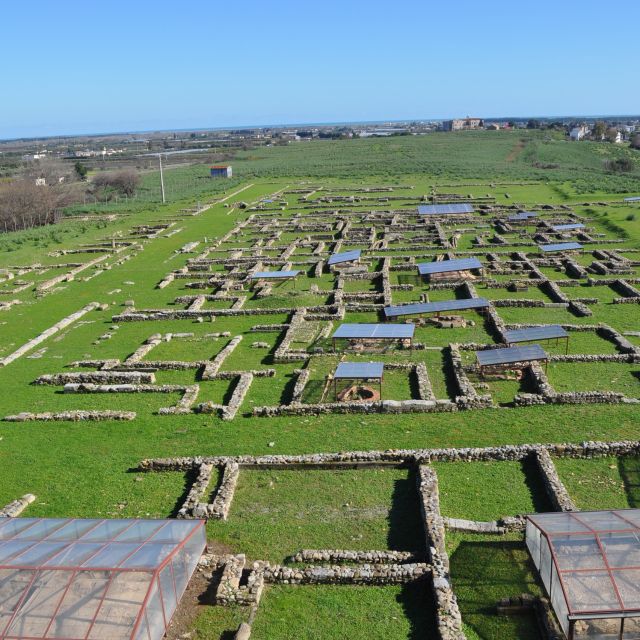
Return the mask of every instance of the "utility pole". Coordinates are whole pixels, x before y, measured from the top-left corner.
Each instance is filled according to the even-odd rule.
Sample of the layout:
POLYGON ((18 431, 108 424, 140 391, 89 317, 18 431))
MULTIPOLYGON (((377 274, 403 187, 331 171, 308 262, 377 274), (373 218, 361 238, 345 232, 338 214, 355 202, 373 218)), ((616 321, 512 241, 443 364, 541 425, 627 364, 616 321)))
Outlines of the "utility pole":
POLYGON ((163 176, 163 172, 161 154, 160 152, 159 157, 160 181, 162 202, 164 205, 165 203, 165 190, 163 176))

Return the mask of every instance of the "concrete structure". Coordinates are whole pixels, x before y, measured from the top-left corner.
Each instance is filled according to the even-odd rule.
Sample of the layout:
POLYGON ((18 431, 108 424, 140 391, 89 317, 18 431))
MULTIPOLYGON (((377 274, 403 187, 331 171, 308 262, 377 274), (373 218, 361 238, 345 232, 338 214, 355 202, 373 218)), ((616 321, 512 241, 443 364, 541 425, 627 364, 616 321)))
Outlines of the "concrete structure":
POLYGON ((216 165, 211 167, 210 168, 210 176, 213 178, 232 178, 232 166, 228 165, 216 165))
POLYGON ((484 121, 479 118, 472 118, 468 117, 463 119, 456 119, 445 121, 443 123, 443 130, 448 131, 473 130, 483 129, 484 125, 484 121))
POLYGON ((590 132, 587 127, 583 125, 584 126, 575 127, 570 131, 569 136, 572 141, 578 141, 584 139, 590 132))

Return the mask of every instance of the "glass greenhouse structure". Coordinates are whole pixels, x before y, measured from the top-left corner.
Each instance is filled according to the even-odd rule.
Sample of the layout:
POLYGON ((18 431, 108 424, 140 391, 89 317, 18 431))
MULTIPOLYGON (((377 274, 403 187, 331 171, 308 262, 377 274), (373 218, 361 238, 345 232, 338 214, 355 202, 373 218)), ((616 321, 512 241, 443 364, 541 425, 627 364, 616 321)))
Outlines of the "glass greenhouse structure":
POLYGON ((204 522, 200 520, 76 519, 0 518, 0 639, 120 640, 158 640, 162 638, 201 556, 206 543, 204 522))
POLYGON ((606 511, 550 513, 527 516, 526 543, 532 558, 549 595, 553 609, 564 632, 569 640, 640 640, 640 509, 606 511))

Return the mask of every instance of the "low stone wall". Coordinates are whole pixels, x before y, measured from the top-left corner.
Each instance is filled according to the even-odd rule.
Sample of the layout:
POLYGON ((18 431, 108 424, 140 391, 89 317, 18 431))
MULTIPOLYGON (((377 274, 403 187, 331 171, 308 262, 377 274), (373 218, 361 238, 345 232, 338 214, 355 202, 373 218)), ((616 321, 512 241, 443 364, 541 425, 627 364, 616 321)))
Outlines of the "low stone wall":
POLYGON ((298 404, 302 402, 302 397, 307 383, 310 377, 311 371, 308 369, 298 370, 298 375, 293 389, 291 398, 290 403, 292 405, 298 404))
POLYGON ((419 399, 429 401, 435 402, 436 400, 428 374, 426 366, 422 361, 415 366, 414 373, 416 377, 419 396, 419 399))
POLYGON ((350 566, 341 565, 296 567, 289 567, 277 565, 270 565, 265 568, 264 573, 265 582, 295 585, 324 584, 341 584, 358 585, 362 584, 375 585, 403 584, 417 580, 431 574, 431 567, 425 563, 416 563, 396 564, 384 563, 382 564, 369 564, 350 566))
POLYGON ((548 450, 549 455, 564 458, 594 458, 601 457, 640 456, 640 441, 623 441, 606 442, 598 441, 587 441, 580 443, 563 443, 503 445, 493 447, 421 449, 396 449, 384 451, 350 451, 335 453, 316 453, 299 455, 231 456, 218 456, 178 457, 141 460, 138 471, 186 471, 197 469, 200 464, 222 465, 231 462, 237 462, 241 468, 269 468, 274 466, 290 468, 323 465, 331 465, 341 469, 346 465, 418 464, 423 465, 433 462, 448 462, 452 463, 522 461, 542 449, 548 450))
POLYGON ((201 379, 204 381, 214 379, 225 360, 235 349, 243 339, 243 335, 238 335, 231 340, 215 357, 214 359, 206 364, 202 372, 201 379))
POLYGON ((639 357, 634 354, 571 354, 567 355, 549 355, 549 362, 586 362, 590 363, 599 362, 609 362, 632 363, 636 362, 639 357))
POLYGON ((410 413, 452 412, 458 409, 457 405, 448 400, 406 400, 402 401, 384 400, 380 402, 331 402, 319 404, 297 404, 255 407, 252 415, 261 417, 317 415, 333 413, 338 414, 410 413))
POLYGON ((25 495, 11 502, 0 509, 0 518, 17 517, 31 504, 36 500, 36 496, 32 494, 25 494, 25 495))
POLYGON ((571 300, 567 309, 572 312, 579 317, 588 317, 593 315, 592 311, 583 303, 577 300, 571 300))
POLYGON ((24 412, 13 415, 5 416, 2 420, 10 422, 45 421, 71 421, 75 422, 82 421, 97 421, 120 420, 130 421, 136 417, 136 413, 129 411, 112 411, 108 410, 100 411, 71 410, 55 413, 50 412, 38 413, 34 413, 24 412))
POLYGON ((456 398, 456 405, 461 409, 474 409, 491 407, 493 403, 490 395, 482 395, 478 394, 475 388, 468 378, 462 359, 460 352, 461 345, 452 343, 449 347, 449 352, 451 359, 452 369, 458 388, 460 394, 456 398))
POLYGON ((41 375, 34 382, 34 384, 41 385, 65 385, 71 383, 88 383, 100 385, 105 384, 128 384, 132 385, 151 384, 155 382, 155 375, 151 372, 129 371, 97 371, 93 372, 73 372, 41 375))
POLYGON ((253 381, 253 374, 248 372, 242 372, 238 378, 238 380, 231 397, 228 405, 223 405, 221 416, 223 420, 232 420, 237 413, 253 381))
POLYGON ((613 303, 616 304, 640 304, 640 298, 636 297, 632 297, 634 298, 614 298, 613 303))
POLYGON ((259 603, 264 586, 264 570, 268 563, 262 562, 255 562, 244 586, 240 584, 246 562, 245 554, 240 554, 236 556, 225 556, 225 562, 215 596, 216 603, 223 606, 236 605, 255 605, 259 603))
POLYGON ((567 491, 558 474, 554 463, 547 449, 538 449, 533 456, 541 476, 544 487, 554 509, 557 511, 569 512, 578 510, 567 491))
POLYGON ((432 585, 435 603, 438 634, 441 640, 465 640, 462 624, 462 620, 455 594, 451 585, 449 573, 449 559, 446 551, 444 523, 440 511, 438 484, 437 475, 433 469, 425 465, 419 465, 418 470, 418 490, 426 540, 426 545, 429 552, 432 574, 432 585))
POLYGON ((209 463, 204 463, 200 465, 199 473, 176 517, 186 519, 197 518, 226 520, 232 503, 239 474, 239 465, 233 461, 222 466, 222 477, 212 503, 201 502, 211 482, 215 466, 209 463))
POLYGON ((0 360, 0 367, 5 366, 22 356, 29 351, 63 329, 75 322, 91 311, 102 307, 99 302, 92 302, 78 311, 71 314, 50 327, 31 340, 26 343, 10 354, 0 360))
POLYGON ((371 550, 363 551, 351 550, 305 549, 288 558, 288 562, 297 563, 316 562, 366 564, 394 563, 395 564, 417 562, 425 561, 424 555, 419 553, 404 551, 382 550, 371 550))
POLYGON ((492 301, 493 306, 497 308, 516 308, 520 307, 531 308, 548 308, 552 309, 563 308, 568 308, 570 302, 546 302, 536 299, 500 299, 492 301))
POLYGON ((510 532, 525 530, 525 521, 523 516, 515 516, 513 517, 506 517, 499 520, 486 522, 482 521, 477 521, 455 518, 443 517, 443 522, 446 529, 454 531, 484 534, 492 534, 503 535, 510 532))

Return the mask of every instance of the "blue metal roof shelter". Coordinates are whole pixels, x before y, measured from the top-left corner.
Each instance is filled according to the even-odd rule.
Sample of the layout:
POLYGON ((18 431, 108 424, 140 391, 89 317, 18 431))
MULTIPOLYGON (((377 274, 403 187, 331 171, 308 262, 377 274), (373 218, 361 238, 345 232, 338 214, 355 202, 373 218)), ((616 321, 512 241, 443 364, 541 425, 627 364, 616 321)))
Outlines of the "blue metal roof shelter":
POLYGON ((456 215, 472 213, 475 211, 470 204, 464 203, 456 203, 454 204, 446 204, 422 205, 418 206, 418 215, 456 215))
POLYGON ((540 250, 546 253, 566 251, 575 250, 579 250, 583 249, 582 245, 576 242, 568 242, 564 243, 539 244, 538 246, 540 250))
POLYGON ((411 315, 434 313, 438 314, 444 312, 457 310, 478 309, 484 309, 490 307, 490 302, 484 298, 468 298, 466 299, 456 299, 426 303, 416 303, 401 305, 390 306, 384 308, 385 316, 389 318, 411 315))
POLYGON ((340 362, 334 373, 334 378, 339 379, 381 379, 383 375, 384 364, 381 362, 340 362))
POLYGON ((347 323, 339 326, 332 336, 334 351, 336 346, 336 339, 359 340, 408 340, 412 341, 415 331, 415 325, 410 323, 404 324, 379 324, 357 323, 347 323))
POLYGON ((481 350, 475 352, 479 366, 481 370, 486 367, 491 367, 500 366, 523 362, 543 361, 548 363, 548 355, 538 343, 533 345, 519 346, 481 350))
POLYGON ((378 380, 380 391, 380 399, 382 396, 382 391, 384 364, 381 362, 340 362, 334 373, 334 399, 337 400, 338 398, 337 384, 338 380, 378 380))
POLYGON ((356 261, 360 258, 362 250, 358 249, 345 252, 337 253, 330 256, 327 262, 329 266, 343 263, 356 261))
POLYGON ((521 221, 525 221, 531 218, 537 217, 539 215, 535 212, 525 211, 521 211, 516 214, 509 215, 507 219, 513 222, 521 221))
POLYGON ((428 275, 451 272, 482 269, 484 265, 476 258, 463 258, 461 259, 456 259, 422 263, 417 264, 419 274, 423 276, 428 275))
POLYGON ((405 324, 351 323, 347 323, 339 326, 332 336, 333 338, 356 339, 404 339, 413 337, 415 330, 415 325, 410 323, 405 324))
POLYGON ((301 272, 298 270, 292 270, 288 271, 258 271, 251 275, 251 279, 287 279, 294 278, 301 272))
POLYGON ((585 225, 582 223, 567 223, 569 224, 553 225, 552 228, 556 231, 564 231, 571 230, 584 229, 585 225))
POLYGON ((542 325, 544 326, 530 327, 513 330, 506 330, 504 333, 505 342, 508 344, 520 343, 534 341, 554 340, 566 339, 566 352, 568 352, 569 335, 567 331, 559 325, 542 325))

